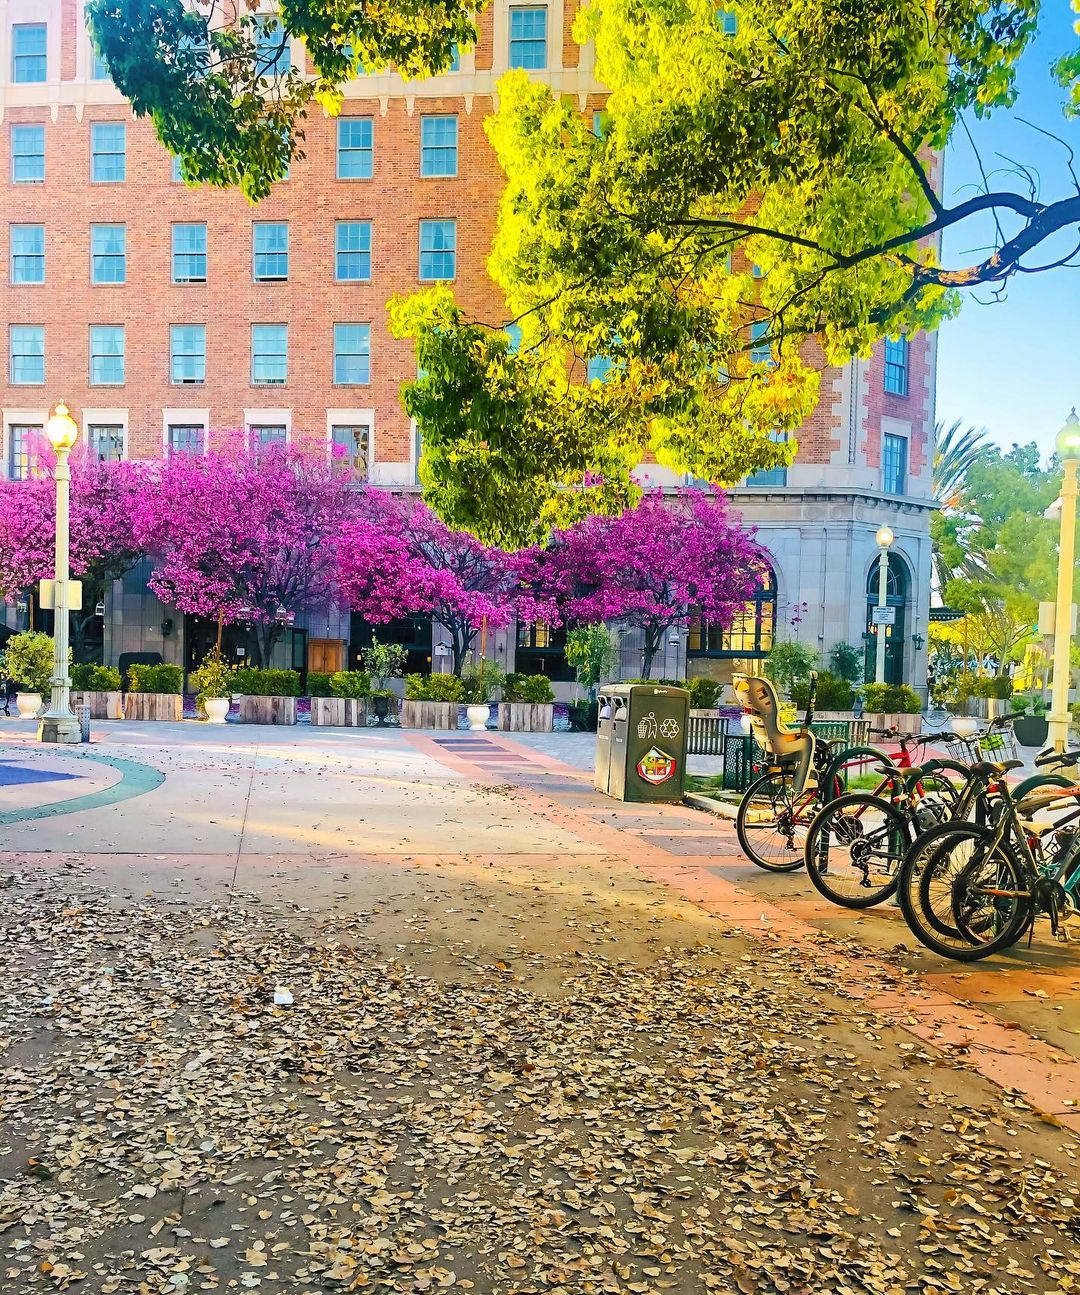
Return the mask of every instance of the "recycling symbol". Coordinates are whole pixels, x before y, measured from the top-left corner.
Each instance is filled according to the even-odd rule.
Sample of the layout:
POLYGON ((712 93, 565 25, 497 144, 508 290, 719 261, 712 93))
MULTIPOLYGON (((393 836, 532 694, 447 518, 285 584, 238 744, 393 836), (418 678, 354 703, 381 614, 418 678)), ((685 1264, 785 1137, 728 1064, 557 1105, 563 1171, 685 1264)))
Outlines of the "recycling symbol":
POLYGON ((660 724, 659 731, 662 736, 668 739, 674 739, 679 735, 680 727, 675 719, 667 718, 660 724))

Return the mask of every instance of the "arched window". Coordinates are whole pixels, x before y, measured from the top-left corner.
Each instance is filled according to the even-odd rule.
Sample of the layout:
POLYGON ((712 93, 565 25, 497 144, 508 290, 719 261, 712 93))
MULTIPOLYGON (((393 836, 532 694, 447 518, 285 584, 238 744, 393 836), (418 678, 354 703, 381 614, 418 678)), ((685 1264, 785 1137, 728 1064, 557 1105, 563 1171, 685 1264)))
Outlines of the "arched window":
POLYGON ((689 656, 729 658, 764 658, 772 648, 775 633, 777 600, 775 575, 769 564, 761 564, 758 587, 753 597, 736 616, 730 628, 726 630, 702 617, 695 617, 690 624, 688 651, 689 656))
POLYGON ((880 627, 874 623, 874 613, 879 604, 879 568, 877 560, 872 563, 867 575, 866 594, 867 603, 865 639, 866 643, 865 679, 875 680, 877 635, 884 632, 886 643, 885 670, 884 682, 896 685, 908 681, 904 679, 904 648, 906 636, 907 606, 910 588, 910 578, 907 564, 899 554, 890 552, 888 560, 886 592, 886 606, 893 611, 893 622, 880 627))

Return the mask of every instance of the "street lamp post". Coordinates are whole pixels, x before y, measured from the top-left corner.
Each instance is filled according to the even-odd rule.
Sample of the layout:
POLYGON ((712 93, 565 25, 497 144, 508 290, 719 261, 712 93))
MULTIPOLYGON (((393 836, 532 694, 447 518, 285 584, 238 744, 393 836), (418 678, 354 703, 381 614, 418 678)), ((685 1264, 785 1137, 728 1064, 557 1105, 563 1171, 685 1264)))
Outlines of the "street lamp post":
MULTIPOLYGON (((875 538, 880 550, 878 577, 878 608, 883 611, 887 606, 888 551, 894 540, 894 533, 886 524, 878 529, 875 538)), ((884 617, 880 617, 876 629, 876 645, 875 682, 884 683, 886 652, 886 628, 884 617)))
POLYGON ((1067 750, 1070 719, 1068 707, 1076 518, 1078 486, 1078 465, 1080 461, 1080 421, 1074 407, 1056 439, 1056 449, 1063 466, 1057 595, 1055 612, 1053 676, 1049 722, 1049 742, 1056 751, 1067 750))
POLYGON ((70 708, 69 643, 69 572, 70 453, 77 440, 78 429, 65 404, 59 403, 46 426, 46 433, 56 455, 54 476, 56 491, 55 548, 53 594, 54 620, 54 662, 50 705, 40 722, 38 736, 41 742, 71 744, 81 741, 80 725, 70 708))

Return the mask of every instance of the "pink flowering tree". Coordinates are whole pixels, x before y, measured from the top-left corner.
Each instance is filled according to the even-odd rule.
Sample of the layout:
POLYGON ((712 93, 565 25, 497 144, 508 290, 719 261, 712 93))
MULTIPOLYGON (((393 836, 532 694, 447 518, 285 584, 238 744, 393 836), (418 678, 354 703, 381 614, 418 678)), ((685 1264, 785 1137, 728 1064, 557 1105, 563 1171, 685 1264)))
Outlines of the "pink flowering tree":
POLYGON ((268 666, 274 645, 291 617, 305 610, 339 601, 337 554, 340 531, 356 510, 357 484, 347 469, 318 456, 271 445, 254 454, 235 448, 202 455, 177 456, 158 466, 154 489, 145 493, 136 528, 140 540, 156 562, 149 584, 161 600, 183 612, 218 620, 219 630, 224 624, 251 623, 254 642, 253 665, 268 666))
POLYGON ((524 614, 552 625, 582 625, 616 620, 641 629, 644 639, 642 676, 648 678, 666 636, 676 626, 686 626, 695 614, 727 628, 755 591, 760 549, 720 491, 683 490, 673 501, 659 492, 647 493, 637 506, 617 516, 589 516, 568 529, 555 532, 547 548, 529 550, 519 556, 516 566, 523 588, 519 601, 524 614))

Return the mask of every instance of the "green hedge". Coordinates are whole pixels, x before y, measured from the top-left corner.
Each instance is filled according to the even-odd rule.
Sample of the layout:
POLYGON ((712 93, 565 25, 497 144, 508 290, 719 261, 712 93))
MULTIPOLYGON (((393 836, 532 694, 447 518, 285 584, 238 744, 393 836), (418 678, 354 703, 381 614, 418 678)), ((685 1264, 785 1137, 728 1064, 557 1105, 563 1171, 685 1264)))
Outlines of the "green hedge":
POLYGON ((134 663, 128 667, 128 687, 131 692, 181 695, 183 689, 183 669, 179 665, 165 664, 151 665, 134 663))
POLYGON ((722 687, 718 681, 702 676, 687 680, 687 685, 690 695, 690 706, 694 709, 706 709, 716 706, 722 687))
POLYGON ((93 691, 102 692, 117 691, 121 689, 121 677, 118 669, 92 663, 84 663, 71 666, 72 688, 78 691, 93 691))
POLYGON ((300 696, 300 673, 294 670, 264 669, 252 667, 240 667, 235 674, 235 689, 237 693, 250 696, 272 696, 295 697, 300 696))
POLYGON ((331 677, 329 673, 309 671, 307 677, 307 695, 312 698, 323 698, 331 696, 330 681, 331 677))
POLYGON ((878 683, 864 685, 863 690, 866 713, 895 713, 918 714, 922 709, 922 704, 918 696, 911 687, 904 685, 897 686, 878 683))
POLYGON ((405 700, 460 703, 464 700, 464 684, 460 677, 450 674, 435 674, 429 675, 411 674, 405 678, 405 700))
MULTIPOLYGON (((823 671, 818 674, 816 694, 816 709, 822 711, 847 711, 852 708, 854 696, 851 684, 830 671, 823 671)), ((809 681, 799 679, 791 687, 791 699, 798 708, 806 708, 809 692, 809 681)), ((872 709, 867 700, 866 710, 872 709)))
POLYGON ((533 704, 551 704, 554 700, 554 691, 547 676, 542 674, 527 675, 519 673, 511 673, 507 677, 502 689, 502 698, 506 702, 533 704))
POLYGON ((995 675, 976 678, 973 683, 972 692, 974 696, 983 699, 996 699, 1003 700, 1012 696, 1013 690, 1013 683, 1010 677, 1003 675, 995 675))
POLYGON ((371 691, 371 676, 367 670, 337 671, 329 677, 330 695, 338 698, 361 699, 368 697, 371 691))

